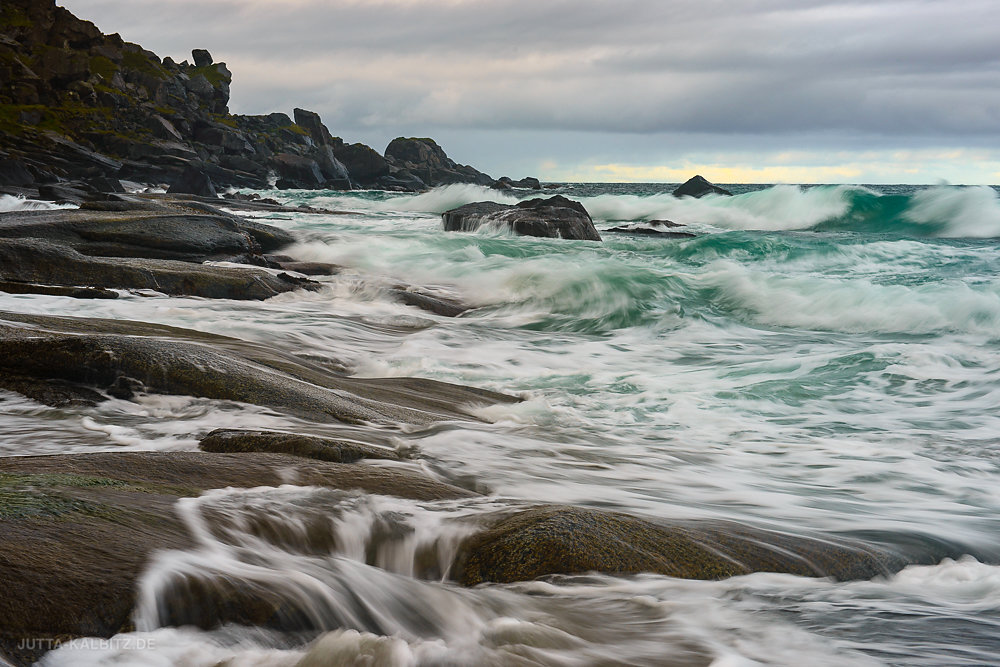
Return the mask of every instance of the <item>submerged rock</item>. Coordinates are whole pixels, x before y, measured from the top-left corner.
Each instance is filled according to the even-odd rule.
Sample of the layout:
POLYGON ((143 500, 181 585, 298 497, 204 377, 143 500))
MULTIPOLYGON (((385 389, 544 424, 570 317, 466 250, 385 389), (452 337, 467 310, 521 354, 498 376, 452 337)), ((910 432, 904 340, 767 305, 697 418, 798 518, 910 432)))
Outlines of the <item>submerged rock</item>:
POLYGON ((668 220, 652 220, 641 223, 615 227, 603 231, 607 232, 636 235, 644 235, 662 238, 688 238, 695 237, 695 234, 688 232, 671 231, 685 226, 668 220))
POLYGON ((490 202, 471 203, 445 212, 442 216, 445 231, 473 231, 485 225, 493 225, 509 229, 520 235, 540 237, 598 241, 602 240, 589 214, 579 202, 557 195, 546 199, 538 198, 520 202, 515 206, 490 202))
POLYGON ((484 582, 504 583, 534 579, 545 575, 596 572, 621 575, 647 572, 688 579, 718 579, 758 572, 778 572, 814 577, 831 577, 841 580, 866 579, 895 572, 909 563, 890 551, 859 542, 834 538, 816 539, 768 531, 728 522, 682 522, 656 523, 623 514, 566 506, 540 506, 504 518, 466 542, 457 561, 456 580, 469 587, 484 582))
POLYGON ((358 442, 272 431, 259 431, 228 429, 216 429, 200 440, 199 446, 203 451, 219 453, 265 452, 287 454, 304 458, 341 463, 352 463, 362 459, 387 459, 396 460, 400 458, 395 451, 387 448, 358 442))
MULTIPOLYGON (((176 499, 214 488, 272 486, 293 483, 426 500, 461 498, 472 494, 410 471, 310 460, 279 454, 214 454, 195 452, 116 452, 91 454, 0 458, 0 581, 4 582, 0 603, 0 652, 21 664, 31 664, 58 640, 85 636, 106 638, 132 629, 131 613, 136 604, 137 582, 154 552, 192 547, 194 542, 175 512, 176 499)), ((266 625, 288 629, 296 623, 295 614, 267 592, 241 585, 228 591, 218 586, 200 588, 201 595, 184 597, 182 590, 168 600, 167 622, 211 628, 227 622, 266 625)))
POLYGON ((715 194, 727 196, 731 196, 732 193, 720 187, 713 184, 700 175, 696 175, 690 179, 673 191, 672 195, 679 198, 686 196, 700 198, 710 194, 715 194))

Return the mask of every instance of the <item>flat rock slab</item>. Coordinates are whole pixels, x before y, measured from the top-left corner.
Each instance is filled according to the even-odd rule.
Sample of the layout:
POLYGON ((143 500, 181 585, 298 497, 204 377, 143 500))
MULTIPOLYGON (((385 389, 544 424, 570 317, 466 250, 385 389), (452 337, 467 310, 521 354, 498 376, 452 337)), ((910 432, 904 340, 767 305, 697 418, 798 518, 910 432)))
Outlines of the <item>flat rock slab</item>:
MULTIPOLYGON (((4 582, 0 603, 0 652, 25 665, 39 658, 47 642, 37 641, 28 649, 23 640, 61 640, 83 636, 107 637, 132 629, 130 616, 135 603, 136 583, 151 555, 157 550, 190 548, 193 541, 173 510, 177 499, 214 488, 272 486, 293 483, 426 500, 467 497, 472 494, 413 472, 310 460, 279 454, 214 454, 194 452, 116 452, 78 455, 0 458, 0 581, 4 582)), ((233 597, 241 602, 224 620, 265 623, 278 611, 267 599, 233 597)))
POLYGON ((0 215, 0 238, 35 238, 66 245, 86 255, 164 259, 176 259, 195 262, 276 249, 293 242, 292 236, 279 228, 239 218, 197 202, 188 203, 183 206, 169 206, 140 200, 136 202, 94 202, 85 208, 69 210, 23 211, 0 215))
POLYGON ((395 450, 365 443, 274 431, 262 431, 231 429, 216 429, 200 440, 199 448, 206 452, 225 453, 263 452, 287 454, 304 458, 341 463, 351 463, 364 459, 380 459, 397 460, 401 458, 395 450))
POLYGON ((284 274, 273 274, 250 267, 220 267, 173 260, 86 256, 68 246, 33 238, 0 238, 0 280, 60 286, 132 289, 149 289, 170 295, 247 300, 261 300, 300 288, 318 289, 318 283, 284 274))
POLYGON ((115 299, 119 296, 117 292, 105 289, 85 287, 75 287, 44 285, 3 280, 0 283, 0 292, 5 292, 9 294, 36 294, 56 296, 67 296, 72 298, 89 299, 115 299))
POLYGON ((44 384, 54 381, 115 392, 125 399, 131 391, 184 395, 262 405, 321 422, 422 424, 447 419, 473 419, 466 410, 468 405, 518 402, 514 397, 468 387, 415 378, 364 379, 335 376, 318 367, 245 341, 175 328, 123 321, 0 313, 0 384, 8 378, 31 379, 44 384))

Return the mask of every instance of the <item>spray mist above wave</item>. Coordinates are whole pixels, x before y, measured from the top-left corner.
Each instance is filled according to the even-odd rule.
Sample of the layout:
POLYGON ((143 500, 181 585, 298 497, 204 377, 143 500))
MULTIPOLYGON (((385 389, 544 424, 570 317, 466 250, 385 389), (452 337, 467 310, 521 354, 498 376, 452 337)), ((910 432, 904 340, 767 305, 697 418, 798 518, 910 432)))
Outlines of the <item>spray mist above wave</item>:
POLYGON ((447 211, 470 203, 486 201, 508 204, 515 204, 520 200, 516 197, 498 190, 474 184, 451 184, 416 194, 395 195, 368 191, 345 192, 332 195, 327 193, 310 201, 313 205, 375 213, 394 213, 403 212, 439 215, 447 211))

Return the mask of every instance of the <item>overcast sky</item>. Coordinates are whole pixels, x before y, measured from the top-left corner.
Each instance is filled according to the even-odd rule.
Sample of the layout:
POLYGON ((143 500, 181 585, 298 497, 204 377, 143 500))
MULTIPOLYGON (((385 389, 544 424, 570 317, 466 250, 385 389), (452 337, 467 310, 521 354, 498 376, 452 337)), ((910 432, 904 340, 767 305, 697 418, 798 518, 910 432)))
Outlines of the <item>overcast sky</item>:
POLYGON ((1000 3, 995 0, 877 0, 830 2, 819 0, 503 0, 57 0, 77 15, 163 56, 189 60, 191 48, 206 48, 234 72, 230 109, 235 113, 290 112, 296 105, 318 111, 334 134, 381 149, 395 136, 434 136, 453 158, 498 176, 536 175, 545 180, 646 180, 676 182, 698 172, 717 182, 1000 183, 1000 3))

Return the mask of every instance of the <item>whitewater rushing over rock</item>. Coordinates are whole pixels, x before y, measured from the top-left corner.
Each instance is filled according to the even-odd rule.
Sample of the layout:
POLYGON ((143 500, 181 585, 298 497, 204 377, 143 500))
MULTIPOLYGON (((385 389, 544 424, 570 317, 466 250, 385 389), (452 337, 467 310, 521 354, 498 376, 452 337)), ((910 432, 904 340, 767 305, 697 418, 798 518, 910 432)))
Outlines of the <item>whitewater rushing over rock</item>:
MULTIPOLYGON (((0 311, 138 321, 227 338, 228 350, 243 345, 378 387, 374 378, 419 377, 517 396, 523 401, 457 405, 441 419, 323 424, 273 403, 142 392, 85 406, 48 407, 12 392, 0 392, 0 455, 9 456, 98 452, 193 452, 206 434, 220 428, 284 432, 376 444, 395 456, 365 464, 433 477, 461 489, 443 499, 422 500, 296 483, 293 475, 257 488, 222 488, 184 494, 173 506, 191 544, 155 553, 139 578, 133 630, 108 639, 77 640, 45 655, 43 665, 581 665, 992 665, 1000 651, 1000 461, 995 450, 1000 437, 1000 193, 992 187, 727 186, 733 197, 674 198, 672 184, 572 184, 550 191, 584 204, 605 242, 515 236, 497 227, 454 235, 443 231, 441 213, 477 201, 512 204, 536 194, 456 184, 420 194, 283 190, 282 203, 320 207, 330 214, 259 211, 253 217, 296 234, 299 242, 281 252, 338 271, 314 276, 320 287, 251 302, 126 292, 111 301, 0 292, 0 311), (710 581, 576 572, 513 583, 459 586, 455 558, 492 517, 539 505, 570 505, 665 522, 735 522, 795 539, 854 541, 903 556, 909 567, 857 582, 762 572, 710 581), (451 317, 407 305, 398 298, 402 284, 470 309, 451 317), (610 228, 651 225, 668 220, 692 236, 619 235, 610 228)), ((2 197, 0 211, 47 209, 47 205, 2 197)))

